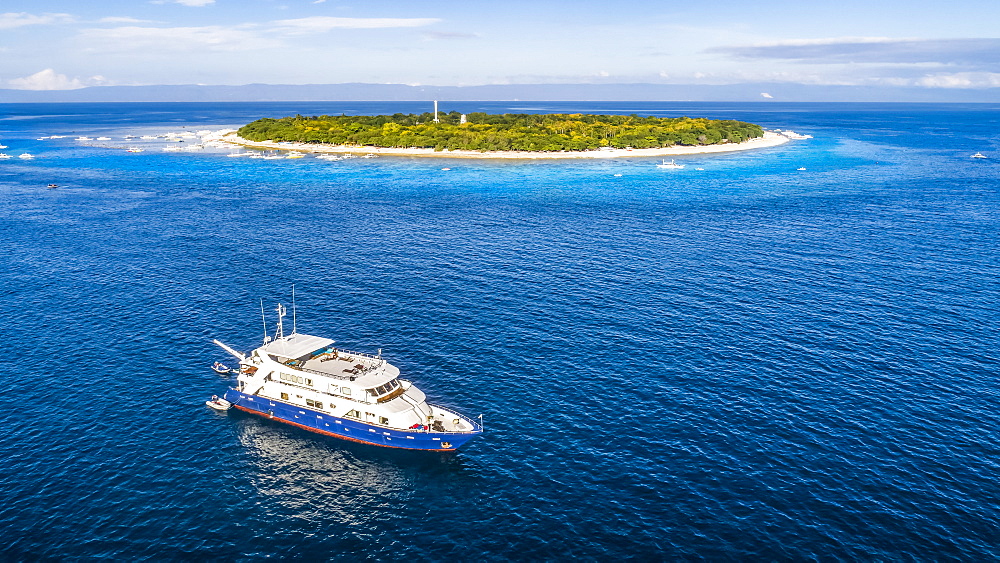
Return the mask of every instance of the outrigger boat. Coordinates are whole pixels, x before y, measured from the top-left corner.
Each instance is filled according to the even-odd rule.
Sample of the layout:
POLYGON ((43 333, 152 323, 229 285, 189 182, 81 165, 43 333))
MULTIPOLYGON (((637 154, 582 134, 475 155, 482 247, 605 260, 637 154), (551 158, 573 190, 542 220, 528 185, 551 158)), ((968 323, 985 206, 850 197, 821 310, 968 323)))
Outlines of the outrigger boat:
POLYGON ((218 341, 213 341, 240 361, 237 386, 226 391, 224 398, 237 409, 296 426, 314 432, 352 441, 386 447, 419 450, 454 451, 483 432, 482 424, 455 412, 426 402, 426 395, 409 381, 399 379, 400 371, 380 356, 342 350, 334 347, 335 340, 297 333, 294 324, 291 335, 283 335, 283 318, 286 314, 285 306, 278 304, 278 325, 273 338, 269 337, 265 325, 263 345, 245 355, 218 341))

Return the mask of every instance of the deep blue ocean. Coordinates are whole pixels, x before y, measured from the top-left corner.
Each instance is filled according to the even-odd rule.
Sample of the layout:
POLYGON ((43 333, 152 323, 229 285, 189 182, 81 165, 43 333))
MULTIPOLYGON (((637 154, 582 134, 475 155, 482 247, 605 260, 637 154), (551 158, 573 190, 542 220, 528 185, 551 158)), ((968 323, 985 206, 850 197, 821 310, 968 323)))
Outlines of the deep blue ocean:
POLYGON ((359 560, 459 561, 618 560, 976 560, 1000 559, 1000 105, 442 102, 444 111, 582 112, 735 118, 815 136, 767 150, 678 158, 684 170, 657 169, 659 159, 517 162, 389 157, 328 162, 311 158, 275 161, 228 158, 225 150, 163 153, 156 141, 122 141, 122 136, 234 127, 264 116, 429 112, 428 103, 0 104, 0 142, 14 158, 0 162, 0 303, 3 313, 0 371, 0 560, 359 560), (381 353, 438 404, 484 420, 486 433, 455 454, 397 451, 339 441, 238 412, 217 413, 203 405, 230 382, 209 370, 213 361, 230 359, 211 339, 248 351, 261 340, 260 305, 290 304, 294 284, 299 331, 334 338, 342 348, 381 353), (79 135, 112 137, 112 142, 76 143, 79 135), (120 150, 129 143, 147 147, 141 154, 120 150))

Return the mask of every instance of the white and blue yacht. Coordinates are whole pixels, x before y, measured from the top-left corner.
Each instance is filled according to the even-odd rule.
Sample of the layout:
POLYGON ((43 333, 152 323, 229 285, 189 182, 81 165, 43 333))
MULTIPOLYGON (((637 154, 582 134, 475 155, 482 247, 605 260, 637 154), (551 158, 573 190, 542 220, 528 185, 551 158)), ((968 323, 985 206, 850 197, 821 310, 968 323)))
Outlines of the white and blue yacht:
POLYGON ((285 307, 278 304, 278 325, 273 338, 265 334, 263 345, 247 354, 239 352, 217 340, 213 341, 239 360, 236 386, 226 392, 223 398, 235 408, 293 425, 311 431, 352 441, 386 447, 422 450, 446 451, 455 450, 483 432, 482 425, 458 413, 426 402, 425 394, 409 381, 399 378, 400 371, 380 356, 338 349, 332 339, 297 333, 294 326, 291 334, 283 335, 282 320, 286 313, 285 307))

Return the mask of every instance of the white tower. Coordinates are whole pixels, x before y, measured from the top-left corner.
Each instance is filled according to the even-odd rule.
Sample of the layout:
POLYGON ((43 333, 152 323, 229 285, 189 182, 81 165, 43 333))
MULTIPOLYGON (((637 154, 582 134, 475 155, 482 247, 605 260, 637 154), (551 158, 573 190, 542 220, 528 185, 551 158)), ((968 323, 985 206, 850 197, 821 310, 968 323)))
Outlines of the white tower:
POLYGON ((438 116, 438 102, 436 99, 434 102, 434 117, 433 121, 436 123, 440 123, 438 116))

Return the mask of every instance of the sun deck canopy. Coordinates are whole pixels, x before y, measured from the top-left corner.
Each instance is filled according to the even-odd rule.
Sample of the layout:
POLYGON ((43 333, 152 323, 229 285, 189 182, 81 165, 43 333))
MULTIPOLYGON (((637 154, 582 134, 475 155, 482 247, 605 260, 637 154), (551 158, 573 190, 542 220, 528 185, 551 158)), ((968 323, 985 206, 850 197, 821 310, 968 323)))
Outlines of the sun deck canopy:
POLYGON ((335 341, 331 339, 303 334, 295 333, 273 341, 263 348, 269 354, 286 358, 300 358, 305 355, 325 348, 335 343, 335 341))

